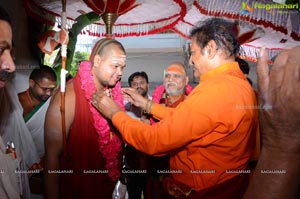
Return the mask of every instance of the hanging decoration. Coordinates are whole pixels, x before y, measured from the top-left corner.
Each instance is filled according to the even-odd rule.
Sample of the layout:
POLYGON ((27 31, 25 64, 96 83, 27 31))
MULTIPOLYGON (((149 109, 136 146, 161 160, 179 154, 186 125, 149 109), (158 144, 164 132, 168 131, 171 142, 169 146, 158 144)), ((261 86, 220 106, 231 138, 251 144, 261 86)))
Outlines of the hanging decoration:
MULTIPOLYGON (((100 20, 84 28, 82 32, 84 34, 101 37, 106 36, 106 25, 104 13, 113 13, 116 18, 112 28, 113 37, 141 36, 146 35, 153 34, 169 30, 180 20, 184 17, 188 10, 188 7, 193 4, 194 0, 114 0, 68 0, 68 4, 67 27, 70 28, 74 23, 74 19, 78 17, 79 15, 93 11, 102 17, 100 20)), ((54 26, 56 24, 61 25, 60 9, 62 4, 57 0, 46 1, 42 0, 24 0, 26 9, 29 15, 30 15, 41 22, 54 26)))
POLYGON ((213 0, 209 1, 203 0, 195 0, 194 4, 185 17, 176 24, 173 29, 175 32, 188 39, 190 31, 196 26, 199 21, 203 21, 208 18, 215 17, 220 17, 230 19, 238 22, 239 39, 242 44, 241 57, 250 61, 256 61, 260 47, 265 45, 270 59, 269 61, 270 65, 272 62, 271 58, 277 56, 283 48, 300 45, 300 12, 294 9, 282 8, 283 5, 276 4, 269 0, 263 0, 259 1, 251 0, 242 1, 238 0, 230 0, 225 1, 221 0, 213 0), (277 7, 273 9, 267 9, 266 6, 277 7))

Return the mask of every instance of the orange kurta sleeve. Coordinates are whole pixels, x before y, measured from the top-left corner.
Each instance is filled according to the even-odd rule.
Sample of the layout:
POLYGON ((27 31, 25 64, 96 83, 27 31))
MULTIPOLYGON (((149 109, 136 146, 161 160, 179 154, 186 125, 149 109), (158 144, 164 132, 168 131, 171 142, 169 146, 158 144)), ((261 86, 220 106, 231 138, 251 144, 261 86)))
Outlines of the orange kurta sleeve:
POLYGON ((151 113, 153 117, 159 120, 161 120, 165 118, 166 116, 167 115, 171 113, 172 111, 173 113, 173 108, 167 107, 160 104, 156 103, 153 102, 152 110, 151 113))

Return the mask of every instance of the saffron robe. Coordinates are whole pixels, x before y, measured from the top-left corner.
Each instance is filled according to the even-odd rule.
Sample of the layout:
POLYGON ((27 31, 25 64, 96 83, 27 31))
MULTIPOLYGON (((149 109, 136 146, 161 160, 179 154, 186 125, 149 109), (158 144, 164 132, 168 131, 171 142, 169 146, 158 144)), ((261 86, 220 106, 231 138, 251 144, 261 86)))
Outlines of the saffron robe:
MULTIPOLYGON (((60 174, 61 178, 60 180, 61 184, 61 198, 66 199, 111 199, 116 181, 112 181, 108 175, 105 165, 106 161, 103 157, 99 149, 98 138, 98 134, 95 129, 93 124, 94 124, 93 116, 89 109, 89 103, 85 97, 84 92, 81 88, 80 78, 77 75, 73 80, 74 89, 76 98, 75 107, 75 114, 73 123, 67 139, 67 157, 61 159, 61 170, 73 170, 73 174, 60 174), (100 172, 102 173, 87 173, 90 171, 100 172)), ((120 170, 121 168, 121 158, 120 160, 120 170)))
MULTIPOLYGON (((123 112, 119 112, 114 115, 112 119, 113 123, 121 133, 125 141, 140 150, 146 153, 158 156, 164 155, 170 153, 170 170, 174 170, 172 177, 177 181, 197 191, 204 190, 225 182, 241 174, 247 167, 248 162, 254 150, 255 142, 255 137, 258 121, 258 115, 256 97, 253 90, 243 74, 240 70, 237 62, 230 62, 214 69, 201 76, 201 81, 199 85, 195 87, 186 99, 175 108, 168 108, 157 104, 153 104, 151 113, 161 121, 151 126, 144 124, 130 118, 123 112)), ((237 182, 237 185, 244 186, 243 183, 237 182)), ((239 190, 239 186, 234 187, 239 190)))

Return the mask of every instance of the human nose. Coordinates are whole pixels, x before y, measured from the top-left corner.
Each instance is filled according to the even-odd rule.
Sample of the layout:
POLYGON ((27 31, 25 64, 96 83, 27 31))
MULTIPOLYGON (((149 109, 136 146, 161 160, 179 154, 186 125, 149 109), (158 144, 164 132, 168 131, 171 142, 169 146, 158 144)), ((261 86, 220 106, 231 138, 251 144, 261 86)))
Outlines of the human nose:
POLYGON ((49 89, 47 89, 45 93, 46 95, 50 96, 51 95, 53 91, 49 89))
POLYGON ((118 66, 116 73, 120 76, 122 76, 123 70, 123 68, 119 67, 118 66))
POLYGON ((189 59, 189 63, 190 65, 194 65, 192 54, 189 59))
POLYGON ((9 50, 5 50, 0 57, 0 62, 1 70, 4 70, 8 72, 14 72, 16 69, 12 56, 9 50))
POLYGON ((172 82, 172 78, 171 75, 165 78, 166 83, 167 82, 172 82))

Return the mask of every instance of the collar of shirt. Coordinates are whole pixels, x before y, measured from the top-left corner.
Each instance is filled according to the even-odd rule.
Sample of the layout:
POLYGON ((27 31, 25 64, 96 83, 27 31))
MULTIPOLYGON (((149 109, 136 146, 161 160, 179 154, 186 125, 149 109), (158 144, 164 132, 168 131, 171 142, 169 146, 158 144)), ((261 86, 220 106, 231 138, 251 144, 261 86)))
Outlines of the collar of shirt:
POLYGON ((214 76, 215 75, 224 73, 228 71, 229 70, 240 70, 239 67, 238 63, 236 62, 228 62, 230 63, 223 64, 209 71, 203 75, 202 75, 200 79, 201 81, 199 82, 204 81, 210 77, 214 76))

